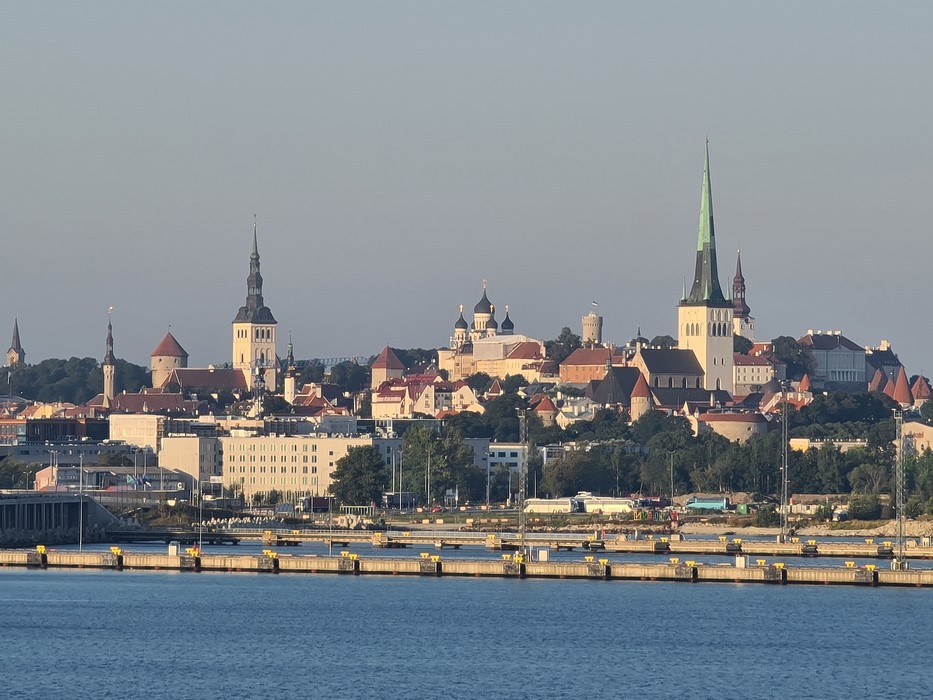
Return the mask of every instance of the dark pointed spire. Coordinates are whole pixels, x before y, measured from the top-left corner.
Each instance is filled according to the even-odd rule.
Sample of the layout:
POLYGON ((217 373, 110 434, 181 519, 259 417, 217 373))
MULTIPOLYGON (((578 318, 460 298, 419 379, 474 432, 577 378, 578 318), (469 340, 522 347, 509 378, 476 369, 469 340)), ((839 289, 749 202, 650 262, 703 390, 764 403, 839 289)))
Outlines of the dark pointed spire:
POLYGON ((257 227, 254 219, 252 247, 249 266, 250 270, 247 280, 248 292, 245 306, 240 308, 233 323, 258 323, 275 324, 276 321, 268 308, 264 305, 263 294, 263 280, 260 270, 260 259, 258 248, 257 227))
POLYGON ((697 255, 694 281, 685 303, 719 306, 727 306, 728 304, 723 294, 718 277, 718 269, 716 253, 714 223, 711 189, 708 142, 707 144, 701 196, 700 217, 698 231, 697 255))
POLYGON ((111 318, 113 307, 109 307, 108 312, 108 329, 106 341, 106 350, 104 359, 102 364, 107 365, 115 365, 115 360, 113 344, 112 326, 112 322, 111 318))
POLYGON ((746 290, 745 279, 742 272, 741 259, 741 253, 740 249, 737 253, 736 275, 733 279, 732 293, 734 314, 735 318, 747 318, 750 313, 750 309, 745 300, 746 290))
POLYGON ((14 317, 14 325, 11 344, 10 350, 17 353, 21 355, 23 354, 18 326, 18 319, 14 317))

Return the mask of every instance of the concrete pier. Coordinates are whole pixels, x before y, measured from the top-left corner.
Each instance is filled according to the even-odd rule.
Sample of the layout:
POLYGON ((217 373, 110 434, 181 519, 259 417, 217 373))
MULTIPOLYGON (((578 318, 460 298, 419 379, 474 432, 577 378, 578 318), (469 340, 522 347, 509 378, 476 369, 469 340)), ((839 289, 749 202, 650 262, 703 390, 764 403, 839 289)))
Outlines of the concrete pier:
POLYGON ((658 581, 835 585, 933 587, 933 570, 891 570, 870 565, 858 567, 851 561, 840 567, 790 567, 780 562, 768 563, 764 560, 749 561, 741 555, 736 564, 710 564, 673 557, 666 563, 611 562, 596 555, 585 556, 582 561, 531 562, 518 555, 504 554, 498 559, 463 560, 459 559, 443 560, 441 556, 424 553, 416 557, 363 557, 345 550, 335 557, 286 555, 268 549, 261 555, 199 555, 194 549, 179 555, 124 552, 116 546, 108 552, 59 552, 38 546, 35 550, 0 550, 0 567, 53 568, 81 568, 117 571, 135 570, 199 572, 229 572, 417 576, 440 576, 568 579, 618 581, 658 581))

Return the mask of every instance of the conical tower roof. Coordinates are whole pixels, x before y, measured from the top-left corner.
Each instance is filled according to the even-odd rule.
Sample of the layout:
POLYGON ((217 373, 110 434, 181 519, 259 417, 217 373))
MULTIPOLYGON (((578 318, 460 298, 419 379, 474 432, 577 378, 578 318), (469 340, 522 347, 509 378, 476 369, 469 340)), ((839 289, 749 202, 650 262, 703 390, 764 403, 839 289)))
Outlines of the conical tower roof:
POLYGON ((708 141, 707 144, 702 187, 695 273, 693 284, 690 293, 684 303, 690 305, 701 305, 725 307, 729 305, 722 291, 718 276, 714 223, 711 188, 708 141))
POLYGON ((171 332, 167 332, 165 336, 151 353, 151 357, 170 357, 187 358, 188 354, 173 335, 171 332))
POLYGON ((884 391, 885 387, 888 383, 888 378, 884 371, 878 367, 869 383, 868 388, 869 391, 884 391))
POLYGON ((798 389, 800 393, 810 392, 812 388, 812 385, 808 374, 805 373, 799 384, 798 389))
POLYGON ((892 398, 903 406, 908 406, 913 404, 913 399, 905 370, 902 364, 899 369, 892 398))
POLYGON ((915 401, 925 401, 930 399, 933 394, 929 383, 926 378, 921 375, 919 375, 910 389, 915 401))
POLYGON ((647 381, 642 373, 639 373, 639 376, 633 388, 631 395, 631 399, 650 399, 651 395, 650 388, 647 381))
POLYGON ((23 354, 23 350, 22 348, 18 326, 18 319, 14 317, 14 325, 11 344, 10 350, 19 354, 23 354))
POLYGON ((373 362, 371 368, 379 369, 398 370, 404 370, 405 366, 391 348, 387 345, 373 362))

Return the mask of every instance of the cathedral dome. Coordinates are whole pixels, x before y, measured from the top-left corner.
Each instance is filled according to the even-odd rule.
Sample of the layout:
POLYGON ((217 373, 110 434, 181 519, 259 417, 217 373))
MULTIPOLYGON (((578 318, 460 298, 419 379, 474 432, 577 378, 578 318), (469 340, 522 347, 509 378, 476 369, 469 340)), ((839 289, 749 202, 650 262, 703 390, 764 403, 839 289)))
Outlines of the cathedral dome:
POLYGON ((460 315, 454 326, 455 329, 460 330, 467 330, 469 327, 466 321, 463 316, 462 305, 460 315))
POLYGON ((514 331, 514 324, 509 315, 508 307, 506 307, 506 315, 504 319, 501 324, 501 331, 514 331))
POLYGON ((486 290, 484 286, 482 297, 479 302, 474 306, 474 314, 492 314, 492 306, 487 296, 486 290))

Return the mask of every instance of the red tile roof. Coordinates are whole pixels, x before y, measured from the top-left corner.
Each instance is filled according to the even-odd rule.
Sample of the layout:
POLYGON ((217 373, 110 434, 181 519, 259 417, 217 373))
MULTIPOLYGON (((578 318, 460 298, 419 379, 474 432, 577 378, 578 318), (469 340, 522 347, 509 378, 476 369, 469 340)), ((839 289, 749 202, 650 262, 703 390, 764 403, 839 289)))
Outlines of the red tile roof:
POLYGON ((528 359, 526 360, 542 359, 541 349, 539 344, 534 342, 526 341, 517 344, 508 354, 508 359, 528 359))
MULTIPOLYGON (((575 366, 573 365, 586 366, 605 366, 607 360, 613 359, 610 348, 578 348, 562 361, 560 365, 575 366)), ((615 359, 622 361, 622 356, 616 354, 615 359)))
POLYGON ((178 357, 187 358, 188 354, 169 331, 152 352, 150 357, 178 357))
POLYGON ((403 370, 406 369, 398 357, 390 347, 386 346, 373 362, 370 368, 374 369, 403 370))
POLYGON ((171 375, 167 378, 163 386, 174 383, 178 384, 182 389, 193 388, 206 388, 232 391, 237 390, 244 391, 248 388, 243 370, 225 368, 221 369, 180 368, 172 371, 171 375))

